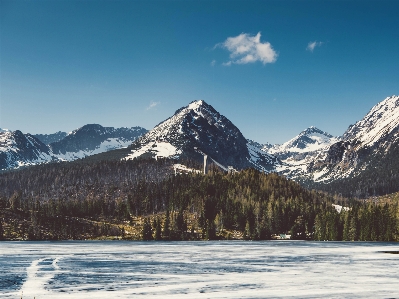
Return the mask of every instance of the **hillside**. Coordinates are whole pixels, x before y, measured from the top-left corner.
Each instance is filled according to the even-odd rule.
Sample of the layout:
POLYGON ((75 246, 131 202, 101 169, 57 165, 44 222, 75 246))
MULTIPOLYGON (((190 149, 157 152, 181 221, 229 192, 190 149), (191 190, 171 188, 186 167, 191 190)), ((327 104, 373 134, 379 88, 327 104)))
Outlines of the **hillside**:
POLYGON ((398 238, 397 226, 398 222, 397 205, 358 204, 339 197, 333 198, 323 193, 305 189, 298 184, 276 174, 266 174, 250 168, 234 174, 223 173, 215 169, 204 175, 196 172, 174 173, 172 161, 168 159, 148 160, 143 159, 132 161, 106 161, 86 163, 82 161, 41 165, 21 170, 0 174, 0 193, 1 235, 7 239, 78 239, 115 237, 129 239, 152 239, 177 240, 242 238, 255 240, 272 238, 281 234, 289 234, 294 239, 337 240, 393 240, 398 238), (332 203, 352 207, 340 213, 333 207, 332 203))

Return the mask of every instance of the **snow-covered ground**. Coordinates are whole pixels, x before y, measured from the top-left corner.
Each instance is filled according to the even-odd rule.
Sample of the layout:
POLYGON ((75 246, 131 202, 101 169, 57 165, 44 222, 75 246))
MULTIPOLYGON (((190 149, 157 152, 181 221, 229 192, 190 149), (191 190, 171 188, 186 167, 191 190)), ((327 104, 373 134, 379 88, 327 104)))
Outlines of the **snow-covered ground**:
POLYGON ((383 251, 399 251, 399 243, 370 243, 273 241, 261 242, 228 241, 222 242, 156 242, 92 241, 74 242, 0 242, 0 298, 7 298, 157 298, 332 298, 399 298, 399 292, 399 255, 386 253, 383 251))

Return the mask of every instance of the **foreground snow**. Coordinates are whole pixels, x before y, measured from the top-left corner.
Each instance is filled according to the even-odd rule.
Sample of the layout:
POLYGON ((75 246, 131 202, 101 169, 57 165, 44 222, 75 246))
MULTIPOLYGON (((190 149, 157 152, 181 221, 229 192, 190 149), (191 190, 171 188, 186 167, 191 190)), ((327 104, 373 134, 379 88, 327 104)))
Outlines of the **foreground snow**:
POLYGON ((213 242, 88 242, 0 242, 0 267, 4 270, 0 274, 0 298, 139 298, 285 298, 289 297, 310 298, 386 298, 399 297, 399 290, 397 286, 399 279, 399 255, 382 253, 382 251, 398 250, 398 243, 296 242, 292 241, 246 242, 237 241, 213 242))

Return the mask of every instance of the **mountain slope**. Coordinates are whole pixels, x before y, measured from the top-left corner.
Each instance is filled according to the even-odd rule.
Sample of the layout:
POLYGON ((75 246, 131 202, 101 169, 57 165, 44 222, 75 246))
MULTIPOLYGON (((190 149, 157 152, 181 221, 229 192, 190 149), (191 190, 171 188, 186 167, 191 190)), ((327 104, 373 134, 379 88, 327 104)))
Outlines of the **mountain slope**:
POLYGON ((324 154, 313 161, 309 168, 314 180, 319 181, 327 182, 338 179, 357 176, 367 168, 374 158, 383 159, 397 142, 399 138, 399 96, 390 96, 376 105, 368 112, 364 118, 349 127, 347 131, 342 136, 341 140, 330 146, 324 154))
POLYGON ((300 176, 307 175, 309 164, 332 144, 338 141, 339 139, 317 128, 312 126, 303 131, 295 137, 280 145, 273 145, 267 144, 262 146, 262 150, 277 157, 282 162, 280 165, 276 165, 276 171, 292 179, 294 179, 300 176))
POLYGON ((4 169, 13 168, 47 162, 54 160, 48 147, 39 140, 30 134, 23 134, 20 130, 14 131, 6 131, 0 132, 0 169, 4 169))
POLYGON ((189 158, 197 160, 202 160, 202 156, 194 148, 203 152, 210 158, 225 167, 231 166, 237 169, 241 169, 253 166, 259 169, 272 169, 277 160, 276 158, 250 145, 236 126, 229 120, 218 112, 204 101, 201 100, 192 102, 187 106, 176 111, 175 114, 138 139, 131 147, 132 153, 126 158, 131 159, 142 156, 159 157, 189 158))
POLYGON ((59 141, 66 137, 68 135, 66 132, 62 132, 60 131, 55 133, 49 134, 34 134, 33 136, 35 137, 45 144, 48 145, 51 143, 59 141))

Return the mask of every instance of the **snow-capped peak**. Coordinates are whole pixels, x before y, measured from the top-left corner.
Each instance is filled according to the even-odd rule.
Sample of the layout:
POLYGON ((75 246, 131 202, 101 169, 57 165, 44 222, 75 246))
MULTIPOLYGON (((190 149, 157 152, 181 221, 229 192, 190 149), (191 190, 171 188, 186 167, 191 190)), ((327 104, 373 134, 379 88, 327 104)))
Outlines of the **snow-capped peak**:
POLYGON ((319 129, 314 126, 312 126, 302 131, 299 135, 281 145, 276 145, 269 149, 269 153, 294 152, 299 153, 316 151, 322 149, 331 144, 339 140, 331 135, 319 129))
POLYGON ((190 103, 187 107, 187 109, 196 110, 200 107, 205 103, 206 104, 203 100, 196 100, 198 101, 194 101, 190 103))
POLYGON ((242 169, 247 167, 254 166, 266 171, 277 159, 255 147, 247 146, 248 142, 237 127, 203 100, 200 100, 189 103, 188 105, 177 110, 174 115, 159 124, 131 145, 132 153, 125 159, 131 159, 142 156, 161 157, 187 158, 200 160, 202 157, 198 150, 206 154, 208 158, 218 165, 223 165, 226 169, 229 165, 237 169, 242 169))

